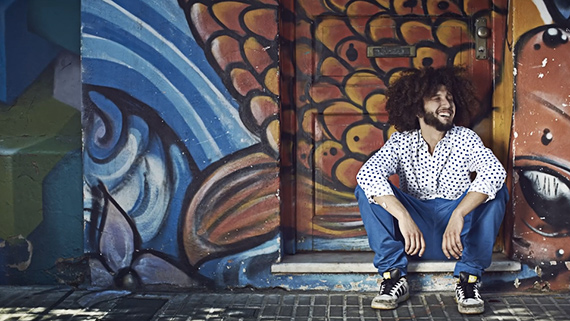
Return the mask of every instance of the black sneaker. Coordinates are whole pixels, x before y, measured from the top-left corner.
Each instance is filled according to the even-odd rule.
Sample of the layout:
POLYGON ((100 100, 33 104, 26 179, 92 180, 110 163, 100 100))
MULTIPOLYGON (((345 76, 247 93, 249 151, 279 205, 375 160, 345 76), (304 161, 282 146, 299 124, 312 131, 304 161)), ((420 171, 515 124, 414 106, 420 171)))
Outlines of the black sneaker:
POLYGON ((400 277, 400 271, 394 268, 383 273, 383 280, 381 284, 379 294, 372 300, 371 307, 375 309, 383 309, 388 310, 397 308, 398 304, 408 299, 409 297, 409 289, 406 277, 400 277))
POLYGON ((481 297, 479 291, 481 284, 480 277, 474 276, 476 275, 471 275, 465 272, 460 272, 459 280, 458 278, 455 289, 456 295, 456 300, 458 304, 458 312, 465 314, 480 314, 484 312, 484 302, 481 297))

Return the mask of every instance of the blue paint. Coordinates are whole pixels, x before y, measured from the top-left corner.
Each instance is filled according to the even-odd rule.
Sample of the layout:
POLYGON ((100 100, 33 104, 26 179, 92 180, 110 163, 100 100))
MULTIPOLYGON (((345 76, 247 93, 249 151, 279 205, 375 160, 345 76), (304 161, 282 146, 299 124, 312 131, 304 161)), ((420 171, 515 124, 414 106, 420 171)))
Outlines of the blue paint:
POLYGON ((81 274, 85 272, 85 266, 78 263, 72 264, 68 267, 60 271, 54 266, 58 260, 67 259, 77 262, 83 255, 84 250, 83 243, 83 222, 81 214, 83 206, 81 180, 82 173, 81 158, 81 150, 77 149, 69 152, 58 162, 44 179, 42 184, 43 220, 34 231, 27 236, 27 240, 33 244, 33 253, 31 263, 28 269, 12 276, 12 282, 16 284, 56 284, 63 280, 73 283, 75 278, 81 279, 81 274))
MULTIPOLYGON (((201 170, 225 156, 255 144, 261 140, 249 132, 239 118, 237 102, 232 98, 219 77, 207 61, 203 52, 192 36, 183 11, 176 1, 105 1, 83 3, 82 12, 83 34, 82 63, 84 83, 118 89, 123 91, 133 98, 133 103, 128 106, 118 106, 108 97, 96 92, 87 93, 97 108, 106 113, 109 129, 114 131, 108 144, 103 148, 90 139, 85 140, 85 151, 89 156, 84 159, 85 176, 88 183, 92 186, 102 179, 111 192, 123 188, 125 176, 112 177, 123 160, 119 159, 109 162, 109 158, 116 158, 125 139, 120 132, 133 130, 142 148, 164 162, 171 179, 169 203, 166 212, 154 213, 156 222, 160 224, 160 229, 153 232, 149 225, 137 222, 137 228, 143 239, 142 248, 157 250, 177 260, 182 257, 178 230, 185 214, 185 193, 194 176, 188 164, 188 158, 201 170), (182 150, 171 141, 166 141, 162 138, 154 137, 156 128, 149 128, 149 121, 134 121, 130 114, 136 100, 153 108, 164 121, 176 134, 188 151, 182 150)), ((148 206, 145 192, 140 192, 127 213, 136 220, 144 216, 148 206)), ((130 175, 143 175, 138 166, 130 175)), ((97 237, 86 235, 90 243, 97 242, 97 237)), ((89 251, 97 251, 96 244, 88 245, 89 251)), ((89 126, 102 126, 100 122, 89 126)), ((116 199, 121 204, 125 203, 120 199, 116 199)))
MULTIPOLYGON (((169 129, 164 127, 151 110, 145 110, 146 106, 126 95, 109 99, 99 92, 91 91, 87 94, 97 106, 89 108, 91 123, 85 135, 87 149, 84 156, 85 180, 88 186, 96 186, 102 182, 122 209, 134 220, 145 247, 156 249, 162 251, 166 248, 169 255, 178 257, 177 244, 177 233, 172 233, 181 214, 185 190, 194 176, 188 166, 187 152, 176 145, 177 139, 169 129), (160 238, 164 243, 152 239, 159 235, 171 235, 168 239, 160 238), (169 222, 165 227, 164 219, 169 222), (100 137, 106 138, 100 141, 100 137)), ((97 242, 97 238, 91 238, 93 242, 97 242)), ((94 244, 90 248, 98 249, 94 244)))
POLYGON ((44 69, 55 57, 59 51, 58 47, 48 42, 42 38, 28 31, 27 20, 28 4, 28 0, 4 0, 0 2, 0 102, 11 104, 35 80, 44 69))
MULTIPOLYGON (((187 28, 181 30, 184 19, 183 11, 179 9, 175 26, 149 7, 128 7, 128 3, 123 3, 127 8, 120 7, 117 3, 109 4, 98 2, 83 7, 83 50, 84 82, 121 89, 160 111, 165 120, 181 138, 188 138, 185 142, 198 166, 202 169, 224 156, 257 143, 259 139, 251 134, 241 122, 237 113, 237 105, 207 62, 201 49, 195 42, 187 28), (125 82, 124 68, 132 68, 138 71, 137 75, 131 73, 130 77, 133 81, 125 82), (136 13, 145 15, 143 20, 127 10, 137 8, 136 13), (120 78, 124 81, 118 83, 108 78, 120 78), (118 77, 108 77, 113 73, 118 77)), ((171 15, 177 11, 168 11, 171 15)))
MULTIPOLYGON (((3 285, 8 284, 8 280, 6 266, 6 252, 3 247, 0 247, 0 285, 3 285)), ((1 238, 0 239, 0 243, 4 242, 5 240, 1 238)))
POLYGON ((570 19, 570 3, 566 0, 554 0, 554 3, 557 8, 564 18, 565 17, 566 19, 570 19))
POLYGON ((58 45, 76 54, 80 54, 80 0, 28 0, 30 8, 28 11, 28 23, 30 31, 34 32, 50 42, 58 45))

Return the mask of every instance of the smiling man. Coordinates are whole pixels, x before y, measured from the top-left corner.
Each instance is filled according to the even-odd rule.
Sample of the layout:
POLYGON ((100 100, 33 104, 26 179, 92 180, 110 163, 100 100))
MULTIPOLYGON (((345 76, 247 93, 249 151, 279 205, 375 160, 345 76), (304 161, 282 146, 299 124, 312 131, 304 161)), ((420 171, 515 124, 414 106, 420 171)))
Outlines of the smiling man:
POLYGON ((379 151, 364 164, 357 175, 358 185, 355 192, 371 249, 375 252, 374 263, 383 278, 379 294, 372 300, 372 309, 394 309, 410 296, 406 276, 409 257, 431 260, 456 260, 454 275, 457 279, 456 296, 459 313, 476 314, 484 312, 484 302, 479 293, 482 273, 491 263, 493 245, 503 219, 508 192, 504 184, 506 172, 491 150, 485 147, 477 134, 468 128, 454 125, 467 123, 477 104, 472 84, 467 77, 465 69, 458 67, 428 68, 406 71, 388 88, 386 109, 389 114, 389 121, 397 130, 379 151), (394 174, 399 175, 399 189, 387 179, 394 174), (471 181, 473 171, 477 176, 471 181))

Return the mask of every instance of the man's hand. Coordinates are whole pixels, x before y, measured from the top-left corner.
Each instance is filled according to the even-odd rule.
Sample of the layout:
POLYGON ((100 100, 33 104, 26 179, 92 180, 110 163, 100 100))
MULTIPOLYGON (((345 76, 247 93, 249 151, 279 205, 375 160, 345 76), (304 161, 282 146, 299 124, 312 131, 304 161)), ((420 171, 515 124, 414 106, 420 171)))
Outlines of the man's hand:
POLYGON ((451 216, 445 231, 443 235, 442 244, 442 249, 444 254, 449 260, 452 256, 457 259, 462 255, 463 247, 461 241, 461 232, 463 228, 464 224, 464 217, 461 215, 454 212, 451 216))
POLYGON ((414 255, 418 254, 420 258, 425 250, 425 243, 423 235, 412 218, 408 216, 399 220, 398 219, 398 223, 400 231, 404 238, 405 244, 405 250, 406 254, 410 255, 414 255))
POLYGON ((374 197, 374 200, 393 216, 398 221, 398 225, 401 233, 404 238, 405 249, 405 253, 409 255, 414 255, 418 254, 421 258, 425 250, 425 243, 423 235, 405 207, 402 204, 394 195, 387 195, 385 196, 378 196, 374 197))

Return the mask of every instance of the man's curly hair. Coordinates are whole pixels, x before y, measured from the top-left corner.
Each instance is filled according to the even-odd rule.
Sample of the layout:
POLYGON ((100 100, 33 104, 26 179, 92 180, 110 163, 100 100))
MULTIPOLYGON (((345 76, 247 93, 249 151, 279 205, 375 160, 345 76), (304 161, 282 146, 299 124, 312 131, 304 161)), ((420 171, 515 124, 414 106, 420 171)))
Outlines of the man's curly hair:
POLYGON ((448 91, 452 94, 456 109, 454 123, 458 125, 468 126, 470 121, 478 109, 479 103, 475 95, 474 87, 468 76, 466 68, 457 66, 436 68, 428 67, 420 69, 410 69, 402 72, 401 76, 389 87, 386 93, 387 98, 386 107, 389 117, 389 123, 395 127, 399 132, 414 130, 420 128, 417 116, 422 116, 425 114, 424 109, 424 98, 431 98, 437 93, 441 85, 445 86, 448 91))

